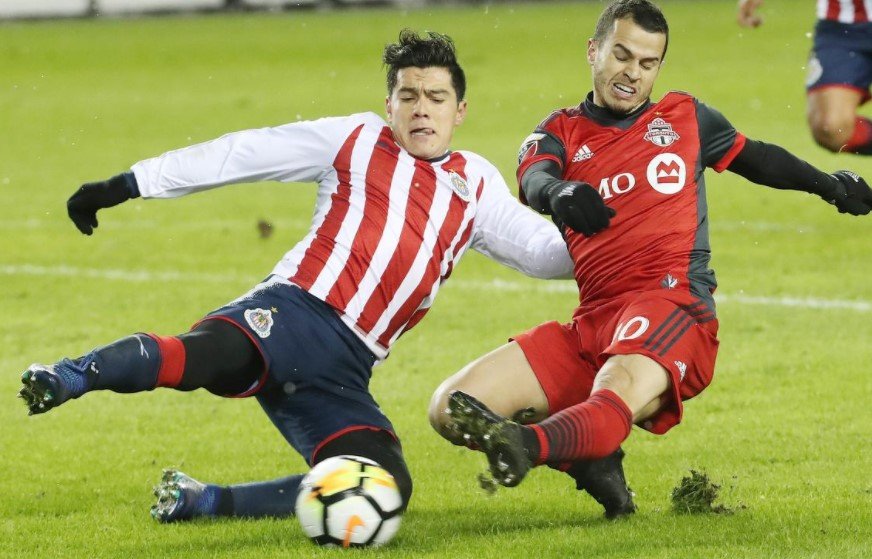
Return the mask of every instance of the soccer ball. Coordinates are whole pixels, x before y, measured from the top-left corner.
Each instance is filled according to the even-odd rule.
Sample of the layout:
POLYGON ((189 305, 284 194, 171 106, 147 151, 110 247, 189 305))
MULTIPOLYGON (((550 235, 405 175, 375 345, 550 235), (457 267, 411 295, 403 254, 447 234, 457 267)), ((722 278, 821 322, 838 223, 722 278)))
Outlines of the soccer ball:
POLYGON ((386 543, 397 533, 401 519, 402 497, 393 476, 373 461, 359 456, 343 455, 326 459, 315 466, 302 480, 296 503, 296 514, 305 533, 317 544, 346 547, 378 546, 386 543))

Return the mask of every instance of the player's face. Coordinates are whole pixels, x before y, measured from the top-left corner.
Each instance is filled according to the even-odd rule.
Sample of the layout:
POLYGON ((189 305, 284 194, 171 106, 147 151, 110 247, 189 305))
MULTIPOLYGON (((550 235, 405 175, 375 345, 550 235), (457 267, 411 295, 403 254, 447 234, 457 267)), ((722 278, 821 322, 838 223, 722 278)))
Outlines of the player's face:
POLYGON ((655 80, 659 73, 666 41, 666 35, 661 33, 652 33, 645 30, 628 18, 616 20, 611 33, 599 44, 590 39, 588 46, 588 61, 591 66, 594 86, 594 103, 618 114, 628 114, 643 104, 650 96, 655 80))
POLYGON ((429 67, 425 68, 409 67, 398 70, 397 84, 391 94, 386 100, 386 112, 396 141, 413 156, 422 159, 431 159, 444 155, 448 149, 453 135, 454 128, 462 123, 466 114, 466 100, 458 102, 455 90, 452 84, 450 72, 445 67, 429 67))

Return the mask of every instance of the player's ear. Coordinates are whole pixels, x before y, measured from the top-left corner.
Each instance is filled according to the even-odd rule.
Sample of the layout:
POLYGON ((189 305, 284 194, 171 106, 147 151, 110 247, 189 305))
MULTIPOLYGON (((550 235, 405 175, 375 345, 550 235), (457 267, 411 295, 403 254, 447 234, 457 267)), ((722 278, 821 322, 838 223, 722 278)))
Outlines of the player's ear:
POLYGON ((587 58, 589 65, 593 65, 596 57, 597 48, 597 44, 595 42, 592 38, 588 40, 587 58))
POLYGON ((467 112, 467 100, 461 100, 458 104, 458 110, 455 117, 455 126, 461 125, 465 119, 467 112))
POLYGON ((386 96, 385 103, 385 109, 387 117, 387 121, 392 124, 392 113, 391 96, 386 96))

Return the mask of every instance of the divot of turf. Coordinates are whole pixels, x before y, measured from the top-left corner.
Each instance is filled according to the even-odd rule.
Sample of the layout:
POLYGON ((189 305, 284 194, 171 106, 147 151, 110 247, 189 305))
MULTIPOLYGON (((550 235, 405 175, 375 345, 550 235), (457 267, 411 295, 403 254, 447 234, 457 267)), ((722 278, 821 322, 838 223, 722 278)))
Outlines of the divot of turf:
POLYGON ((673 511, 680 514, 704 514, 708 513, 719 514, 732 514, 737 511, 745 506, 729 507, 723 504, 713 504, 718 498, 721 489, 721 485, 714 483, 705 472, 690 469, 690 475, 682 478, 677 486, 672 489, 671 498, 673 511))

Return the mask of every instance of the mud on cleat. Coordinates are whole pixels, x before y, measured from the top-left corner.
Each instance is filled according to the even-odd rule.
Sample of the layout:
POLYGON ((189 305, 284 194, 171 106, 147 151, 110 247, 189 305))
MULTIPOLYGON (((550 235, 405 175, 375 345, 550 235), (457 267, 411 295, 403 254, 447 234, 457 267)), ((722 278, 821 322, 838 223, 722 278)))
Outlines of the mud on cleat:
POLYGON ((521 426, 494 413, 475 398, 461 391, 454 391, 449 395, 448 410, 454 424, 461 433, 487 455, 491 474, 496 482, 507 487, 513 487, 520 483, 532 466, 532 462, 523 443, 521 426))
POLYGON ((636 506, 633 501, 634 494, 627 484, 622 466, 624 451, 619 447, 614 453, 602 459, 576 462, 566 471, 576 482, 577 489, 586 491, 600 504, 604 507, 606 519, 614 519, 630 515, 636 511, 636 506))
POLYGON ((21 376, 23 386, 19 392, 19 397, 23 399, 28 407, 30 415, 44 413, 58 406, 71 399, 78 398, 92 387, 99 373, 94 360, 95 355, 92 353, 75 361, 67 358, 51 365, 33 364, 21 376))
POLYGON ((198 506, 207 489, 206 485, 177 470, 164 468, 161 480, 154 490, 154 495, 158 501, 150 508, 151 516, 159 522, 167 523, 179 521, 189 520, 201 514, 198 506))

